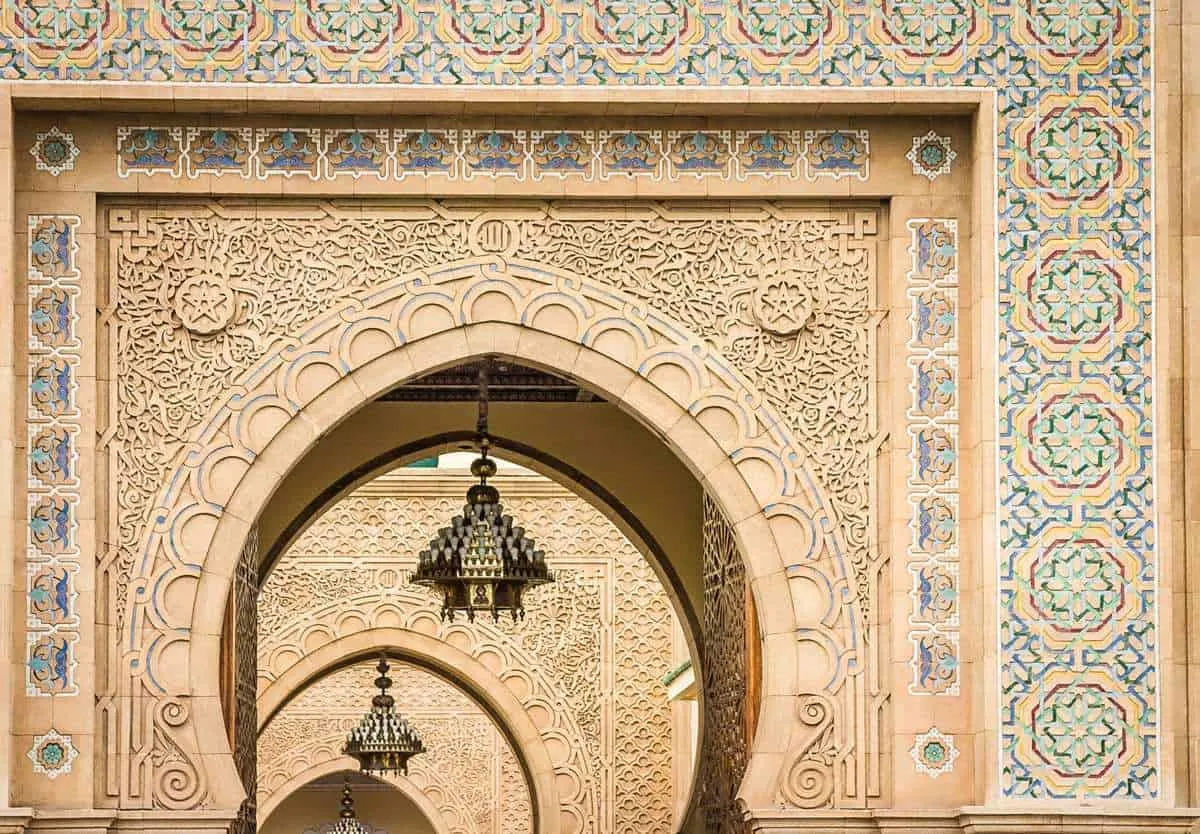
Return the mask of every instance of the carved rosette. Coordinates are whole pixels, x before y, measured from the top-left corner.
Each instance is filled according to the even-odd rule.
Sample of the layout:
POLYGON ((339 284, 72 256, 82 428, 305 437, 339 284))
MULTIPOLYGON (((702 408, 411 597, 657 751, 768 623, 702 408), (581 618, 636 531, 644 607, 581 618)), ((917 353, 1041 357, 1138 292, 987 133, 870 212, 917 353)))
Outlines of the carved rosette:
POLYGON ((820 302, 818 297, 819 277, 814 270, 810 272, 793 271, 764 275, 755 289, 753 306, 755 320, 764 331, 778 337, 792 337, 809 325, 820 302))
POLYGON ((221 278, 207 274, 203 274, 190 277, 180 285, 175 295, 173 308, 181 323, 186 329, 199 336, 210 336, 227 327, 232 321, 236 311, 236 298, 232 289, 221 278))

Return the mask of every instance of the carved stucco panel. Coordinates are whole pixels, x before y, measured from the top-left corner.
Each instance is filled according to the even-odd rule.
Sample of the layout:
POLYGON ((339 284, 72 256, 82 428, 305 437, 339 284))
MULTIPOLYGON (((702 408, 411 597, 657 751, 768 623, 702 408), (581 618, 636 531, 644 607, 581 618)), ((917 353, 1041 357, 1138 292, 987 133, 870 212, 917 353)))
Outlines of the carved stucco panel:
MULTIPOLYGON (((819 588, 855 588, 853 604, 831 602, 831 617, 796 633, 825 653, 834 676, 826 686, 834 721, 864 708, 847 677, 860 675, 857 640, 870 639, 858 623, 876 594, 869 520, 869 437, 873 414, 870 378, 875 211, 836 212, 755 203, 724 213, 646 204, 611 213, 578 207, 539 206, 503 214, 424 203, 364 215, 325 206, 253 213, 207 208, 110 212, 111 265, 118 304, 107 310, 119 363, 141 363, 112 373, 131 391, 118 391, 109 452, 119 485, 117 549, 102 563, 114 620, 131 617, 126 669, 109 678, 121 689, 101 698, 102 721, 120 728, 122 703, 139 712, 142 697, 179 706, 171 725, 187 748, 188 705, 156 678, 155 635, 168 625, 187 630, 157 591, 199 571, 166 535, 169 528, 221 504, 205 478, 164 476, 187 449, 228 449, 225 460, 250 462, 261 447, 250 418, 229 419, 246 406, 247 385, 264 390, 255 400, 291 413, 308 395, 288 387, 296 369, 318 360, 337 376, 362 362, 346 352, 366 320, 416 323, 422 309, 440 309, 455 320, 472 321, 472 283, 483 273, 511 299, 518 321, 546 302, 579 294, 579 342, 624 330, 633 368, 653 368, 666 361, 683 373, 663 390, 693 414, 725 414, 737 428, 726 451, 742 473, 754 473, 763 505, 780 523, 790 520, 805 546, 797 576, 812 572, 819 588), (227 328, 199 343, 170 313, 171 283, 199 270, 228 275, 245 305, 227 328), (704 326, 693 300, 707 290, 705 275, 689 278, 690 263, 736 266, 706 298, 707 308, 727 311, 721 326, 698 342, 676 320, 704 326), (518 246, 563 228, 583 233, 548 270, 548 253, 529 251, 536 264, 480 248, 479 239, 518 246), (665 248, 646 250, 622 266, 587 262, 606 236, 621 240, 664 225, 665 248), (803 390, 807 379, 852 386, 861 396, 829 397, 824 409, 797 405, 790 392, 803 390), (771 317, 769 300, 799 294, 817 305, 802 327, 771 317), (817 362, 795 388, 772 393, 769 377, 789 370, 768 357, 783 348, 789 365, 817 362), (761 247, 774 239, 803 270, 798 275, 761 247), (822 340, 852 336, 844 350, 803 346, 809 332, 822 340), (348 294, 361 296, 356 304, 320 318, 320 312, 348 294), (401 285, 396 277, 429 261, 443 261, 401 285), (484 223, 500 224, 513 234, 477 236, 484 223), (839 438, 841 452, 822 454, 821 437, 839 438), (618 288, 601 282, 606 274, 634 276, 618 288), (824 290, 805 283, 839 269, 824 290), (842 431, 843 416, 863 430, 842 431), (306 323, 300 343, 285 341, 306 323), (530 224, 541 225, 532 239, 522 234, 530 224), (147 526, 151 505, 164 510, 147 526), (467 252, 474 261, 444 263, 467 252), (587 268, 588 280, 566 270, 587 268), (816 246, 821 257, 795 249, 816 246), (149 488, 167 483, 156 499, 149 488), (205 384, 186 383, 199 372, 205 384)), ((833 802, 863 800, 860 734, 848 723, 834 742, 844 767, 833 802)), ((148 768, 109 790, 127 803, 169 804, 162 794, 161 768, 148 768)), ((135 743, 132 762, 157 755, 155 744, 135 743)), ((201 785, 173 802, 203 804, 206 789, 201 785)), ((215 459, 193 458, 188 466, 215 466, 215 459)), ((619 257, 638 249, 613 244, 619 257)))
MULTIPOLYGON (((122 555, 111 573, 121 592, 156 489, 202 419, 242 373, 281 339, 298 336, 307 324, 350 297, 471 256, 502 256, 570 271, 625 293, 703 336, 785 416, 839 515, 839 530, 855 569, 857 593, 864 608, 871 604, 869 534, 869 467, 875 418, 871 388, 876 218, 874 211, 783 210, 770 203, 749 204, 729 213, 648 203, 611 213, 555 204, 490 211, 425 202, 391 210, 340 213, 321 208, 246 216, 206 205, 160 211, 110 208, 110 266, 115 278, 112 334, 118 371, 114 438, 122 489, 119 511, 122 555), (234 292, 237 307, 227 326, 211 334, 196 334, 181 320, 175 301, 185 284, 216 280, 234 292), (798 305, 806 310, 801 323, 795 318, 798 305)), ((111 603, 122 613, 126 594, 116 592, 111 603)))

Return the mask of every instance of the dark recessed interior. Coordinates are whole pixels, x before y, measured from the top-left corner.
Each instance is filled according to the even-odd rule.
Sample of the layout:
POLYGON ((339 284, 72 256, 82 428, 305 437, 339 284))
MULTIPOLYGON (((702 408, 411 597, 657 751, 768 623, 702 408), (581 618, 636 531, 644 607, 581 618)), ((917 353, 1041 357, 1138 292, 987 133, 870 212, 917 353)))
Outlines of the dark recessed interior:
MULTIPOLYGON (((601 398, 569 379, 543 371, 508 362, 493 360, 488 387, 488 398, 494 402, 604 402, 601 398)), ((414 380, 390 391, 378 399, 391 402, 410 401, 475 401, 478 397, 478 362, 451 367, 414 380)))

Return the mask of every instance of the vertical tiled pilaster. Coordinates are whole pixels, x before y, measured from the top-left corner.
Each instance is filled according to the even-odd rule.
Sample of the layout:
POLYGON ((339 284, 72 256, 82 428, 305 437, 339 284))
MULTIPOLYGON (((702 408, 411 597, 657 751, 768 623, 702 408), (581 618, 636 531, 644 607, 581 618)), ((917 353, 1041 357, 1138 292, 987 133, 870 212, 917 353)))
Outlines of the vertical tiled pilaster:
POLYGON ((24 452, 16 458, 24 495, 17 500, 19 549, 14 596, 20 652, 14 663, 14 796, 23 804, 49 804, 62 808, 91 808, 93 800, 92 775, 95 671, 94 620, 95 509, 94 502, 95 391, 94 316, 94 198, 92 194, 52 195, 23 192, 17 195, 18 261, 24 281, 18 292, 18 332, 22 338, 22 382, 18 402, 24 426, 18 439, 24 452))
POLYGON ((910 455, 908 486, 910 538, 908 561, 911 605, 906 619, 911 648, 908 693, 916 695, 956 695, 960 694, 959 573, 959 499, 958 280, 958 226, 954 219, 916 219, 908 221, 910 269, 905 283, 909 300, 907 431, 910 455))

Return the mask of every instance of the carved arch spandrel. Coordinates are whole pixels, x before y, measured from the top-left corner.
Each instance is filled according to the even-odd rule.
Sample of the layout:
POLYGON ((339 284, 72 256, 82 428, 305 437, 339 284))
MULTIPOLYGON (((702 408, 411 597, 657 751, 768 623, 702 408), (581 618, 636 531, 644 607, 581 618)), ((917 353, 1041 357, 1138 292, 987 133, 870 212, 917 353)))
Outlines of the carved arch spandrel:
MULTIPOLYGON (((664 435, 733 522, 764 629, 764 699, 762 720, 742 797, 751 805, 769 804, 777 797, 780 757, 789 755, 797 690, 828 698, 840 726, 862 726, 858 717, 844 725, 840 716, 861 711, 861 701, 845 683, 862 672, 856 659, 863 630, 838 518, 788 425, 747 379, 704 340, 632 296, 558 269, 492 257, 431 270, 368 293, 305 329, 300 343, 282 344, 258 361, 200 425, 155 506, 159 507, 139 546, 129 592, 126 662, 116 699, 101 706, 112 726, 128 726, 120 716, 139 713, 141 703, 173 699, 183 705, 171 737, 206 783, 193 805, 225 805, 239 792, 229 781, 204 672, 212 663, 219 626, 208 613, 225 597, 227 581, 221 554, 238 543, 277 482, 324 431, 360 405, 409 377, 489 352, 579 379, 664 435), (163 678, 163 653, 187 657, 185 678, 163 678), (199 738, 217 738, 215 750, 203 750, 199 738), (792 594, 805 603, 796 622, 792 594)), ((843 756, 858 756, 856 732, 834 733, 843 756)), ((860 786, 840 784, 833 801, 862 796, 860 786)), ((831 767, 825 777, 839 784, 847 781, 831 767)), ((134 750, 128 734, 116 746, 134 750)))

